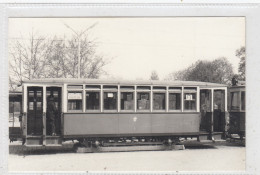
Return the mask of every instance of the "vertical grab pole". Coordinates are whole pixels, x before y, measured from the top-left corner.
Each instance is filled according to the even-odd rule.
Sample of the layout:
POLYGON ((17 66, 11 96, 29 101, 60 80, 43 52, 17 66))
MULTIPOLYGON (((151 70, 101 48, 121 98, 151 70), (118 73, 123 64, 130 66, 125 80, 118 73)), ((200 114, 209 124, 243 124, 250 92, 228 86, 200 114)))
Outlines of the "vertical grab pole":
POLYGON ((26 139, 27 135, 27 111, 28 101, 27 103, 28 99, 28 92, 27 85, 24 85, 23 88, 23 115, 24 113, 23 117, 22 121, 23 119, 23 130, 24 136, 26 139))
POLYGON ((134 112, 137 112, 137 87, 135 84, 134 89, 134 112))
POLYGON ((102 113, 103 111, 103 85, 101 85, 101 89, 100 102, 100 109, 102 113))
POLYGON ((13 128, 14 126, 14 121, 15 123, 14 119, 15 121, 14 115, 14 111, 15 113, 14 108, 14 100, 12 101, 13 105, 13 128))
POLYGON ((166 89, 166 104, 165 102, 166 106, 166 112, 170 111, 169 110, 169 86, 167 86, 166 89))
POLYGON ((213 134, 214 130, 214 121, 213 123, 214 119, 214 89, 211 89, 211 119, 210 123, 211 129, 210 130, 211 134, 210 132, 211 138, 211 140, 214 140, 213 134))
POLYGON ((46 119, 46 110, 47 106, 46 93, 46 86, 43 86, 43 97, 42 95, 43 99, 43 145, 46 145, 46 130, 47 126, 46 119))

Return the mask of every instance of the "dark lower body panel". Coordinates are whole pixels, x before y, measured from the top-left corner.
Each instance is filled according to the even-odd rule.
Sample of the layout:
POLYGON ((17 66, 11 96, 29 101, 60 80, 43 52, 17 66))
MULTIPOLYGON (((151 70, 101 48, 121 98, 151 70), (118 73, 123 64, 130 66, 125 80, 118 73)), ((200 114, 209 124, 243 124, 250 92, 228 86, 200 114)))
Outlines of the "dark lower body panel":
POLYGON ((95 114, 84 113, 84 114, 66 113, 64 114, 63 123, 64 121, 63 136, 65 138, 86 138, 109 137, 156 137, 173 136, 177 137, 184 136, 194 136, 199 135, 200 117, 200 113, 193 112, 195 113, 128 113, 117 113, 113 114, 109 113, 95 114))

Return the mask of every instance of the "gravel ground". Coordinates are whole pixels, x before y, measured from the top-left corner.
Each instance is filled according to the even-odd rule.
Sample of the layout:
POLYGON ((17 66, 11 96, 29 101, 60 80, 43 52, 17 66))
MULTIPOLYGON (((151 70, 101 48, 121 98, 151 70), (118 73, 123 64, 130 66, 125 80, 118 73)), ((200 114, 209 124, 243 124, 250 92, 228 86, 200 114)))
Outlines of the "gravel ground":
POLYGON ((245 171, 245 156, 246 148, 238 144, 225 142, 220 144, 205 144, 201 145, 188 143, 185 150, 159 151, 122 152, 91 153, 75 153, 71 151, 69 144, 62 149, 36 150, 28 152, 11 152, 15 149, 10 146, 10 152, 8 166, 9 171, 85 171, 83 172, 90 171, 245 171))

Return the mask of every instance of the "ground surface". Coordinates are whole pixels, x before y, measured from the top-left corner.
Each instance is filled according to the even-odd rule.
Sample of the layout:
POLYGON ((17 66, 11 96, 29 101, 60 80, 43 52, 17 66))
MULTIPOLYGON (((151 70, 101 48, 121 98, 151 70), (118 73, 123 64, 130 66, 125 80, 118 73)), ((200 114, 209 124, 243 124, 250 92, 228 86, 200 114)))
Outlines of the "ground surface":
POLYGON ((186 145, 186 150, 160 151, 123 152, 92 153, 75 153, 68 149, 61 151, 50 150, 21 153, 15 152, 10 154, 8 164, 9 171, 245 171, 245 154, 246 148, 242 146, 231 144, 217 144, 213 146, 211 145, 197 146, 186 145))

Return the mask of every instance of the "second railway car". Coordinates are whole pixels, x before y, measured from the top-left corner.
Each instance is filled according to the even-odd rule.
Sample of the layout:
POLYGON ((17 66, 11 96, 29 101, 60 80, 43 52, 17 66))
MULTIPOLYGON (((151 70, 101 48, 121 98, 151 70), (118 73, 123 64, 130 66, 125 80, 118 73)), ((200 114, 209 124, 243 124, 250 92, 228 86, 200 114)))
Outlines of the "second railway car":
POLYGON ((244 81, 234 82, 233 86, 229 87, 229 99, 230 97, 229 104, 229 127, 228 132, 230 135, 233 134, 238 134, 242 140, 245 135, 245 129, 246 117, 245 119, 246 113, 246 96, 245 83, 244 81))
POLYGON ((34 145, 60 145, 64 140, 95 141, 100 141, 104 142, 112 139, 129 138, 156 139, 165 140, 174 139, 182 137, 193 137, 209 139, 216 139, 217 135, 222 135, 225 131, 225 127, 227 108, 227 86, 220 84, 202 82, 180 81, 118 81, 82 79, 41 79, 35 80, 24 81, 22 85, 23 91, 22 135, 27 146, 34 145), (46 113, 50 95, 54 97, 54 102, 58 110, 57 114, 57 118, 55 122, 57 135, 51 135, 46 113))
POLYGON ((21 138, 21 122, 22 104, 22 92, 14 91, 10 92, 9 93, 9 135, 10 141, 13 141, 21 138))

